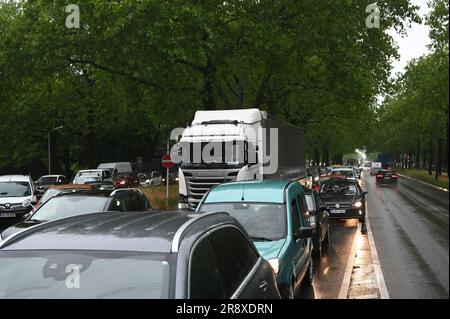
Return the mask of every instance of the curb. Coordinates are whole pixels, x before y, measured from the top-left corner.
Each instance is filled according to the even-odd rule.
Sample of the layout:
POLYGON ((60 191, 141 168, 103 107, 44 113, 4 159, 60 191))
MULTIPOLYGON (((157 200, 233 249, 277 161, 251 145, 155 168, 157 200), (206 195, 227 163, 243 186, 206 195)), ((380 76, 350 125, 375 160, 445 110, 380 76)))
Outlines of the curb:
POLYGON ((434 185, 417 179, 409 176, 398 173, 396 174, 404 178, 408 179, 413 180, 420 183, 431 187, 445 192, 449 192, 449 190, 445 188, 434 185))

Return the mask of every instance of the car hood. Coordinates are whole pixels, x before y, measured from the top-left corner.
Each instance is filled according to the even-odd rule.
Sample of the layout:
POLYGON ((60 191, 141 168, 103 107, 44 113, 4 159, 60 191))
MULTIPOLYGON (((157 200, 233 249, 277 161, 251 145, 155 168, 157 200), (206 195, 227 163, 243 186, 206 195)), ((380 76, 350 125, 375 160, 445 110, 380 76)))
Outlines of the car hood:
POLYGON ((356 195, 335 194, 320 194, 320 200, 325 204, 347 203, 351 203, 356 199, 359 197, 356 195))
POLYGON ((8 228, 1 233, 1 240, 3 240, 11 235, 16 233, 27 228, 34 226, 41 223, 40 221, 23 221, 8 228))
POLYGON ((11 204, 21 204, 26 200, 31 198, 31 196, 25 196, 23 197, 0 197, 0 204, 10 203, 11 204))
POLYGON ((283 246, 286 241, 286 239, 280 239, 282 240, 266 242, 260 241, 254 241, 254 244, 262 257, 267 260, 274 258, 277 258, 283 246))

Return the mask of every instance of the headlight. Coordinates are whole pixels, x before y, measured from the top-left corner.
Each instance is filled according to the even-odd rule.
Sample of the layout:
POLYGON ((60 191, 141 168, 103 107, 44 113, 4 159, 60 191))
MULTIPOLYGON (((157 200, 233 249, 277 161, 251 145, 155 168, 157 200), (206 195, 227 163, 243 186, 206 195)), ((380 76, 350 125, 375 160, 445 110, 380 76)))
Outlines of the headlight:
POLYGON ((356 201, 358 202, 354 202, 353 205, 353 206, 358 208, 362 206, 362 205, 361 201, 356 201))
POLYGON ((31 200, 29 199, 28 199, 24 200, 24 202, 22 203, 22 207, 27 207, 31 205, 31 200))
POLYGON ((269 259, 268 262, 271 266, 276 276, 277 275, 278 275, 279 270, 281 265, 280 260, 279 258, 275 258, 273 259, 269 259))

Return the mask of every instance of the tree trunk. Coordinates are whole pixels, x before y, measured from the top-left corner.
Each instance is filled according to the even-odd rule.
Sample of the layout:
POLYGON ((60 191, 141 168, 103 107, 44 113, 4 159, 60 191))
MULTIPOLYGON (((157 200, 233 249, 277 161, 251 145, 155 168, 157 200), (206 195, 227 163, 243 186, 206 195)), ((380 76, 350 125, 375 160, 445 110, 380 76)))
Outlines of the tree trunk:
POLYGON ((433 144, 432 137, 430 137, 429 145, 429 149, 428 166, 428 174, 431 176, 433 172, 432 172, 433 154, 433 144))
POLYGON ((420 139, 417 139, 417 146, 416 153, 415 164, 415 168, 416 170, 419 169, 420 165, 420 158, 421 160, 420 151, 421 153, 420 144, 420 139))

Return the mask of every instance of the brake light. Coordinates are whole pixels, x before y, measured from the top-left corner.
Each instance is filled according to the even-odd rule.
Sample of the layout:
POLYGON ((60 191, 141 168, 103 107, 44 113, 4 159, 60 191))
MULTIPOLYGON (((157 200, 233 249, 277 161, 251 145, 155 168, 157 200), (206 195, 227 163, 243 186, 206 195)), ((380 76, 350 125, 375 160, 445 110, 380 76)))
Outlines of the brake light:
POLYGON ((392 179, 396 179, 399 177, 396 175, 392 175, 391 177, 392 179))
POLYGON ((383 178, 385 176, 381 174, 379 174, 375 177, 379 178, 383 178))

